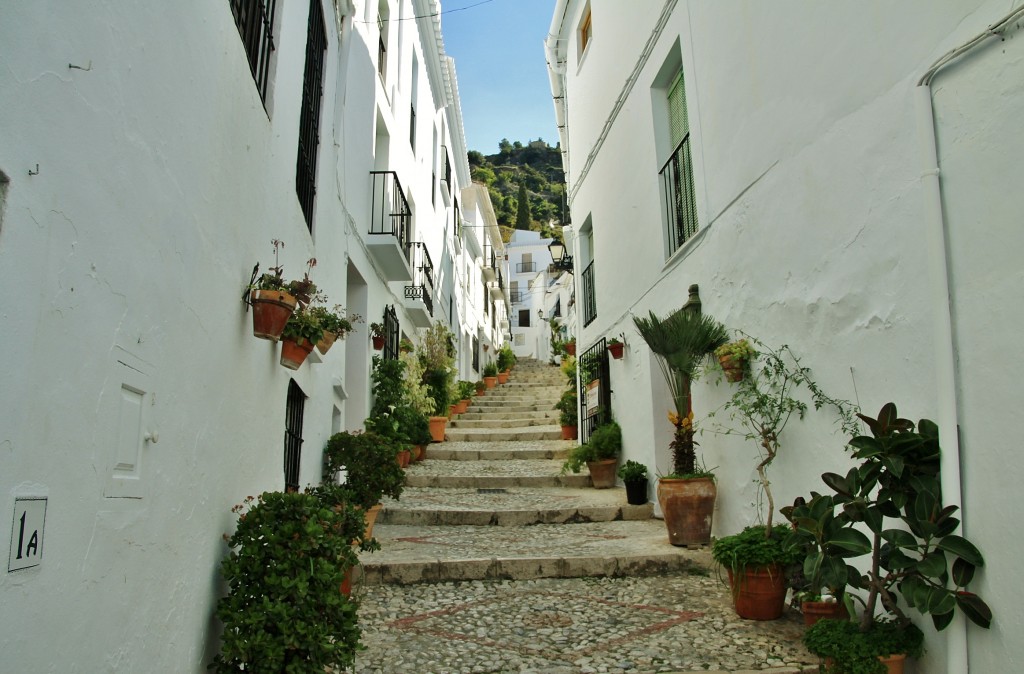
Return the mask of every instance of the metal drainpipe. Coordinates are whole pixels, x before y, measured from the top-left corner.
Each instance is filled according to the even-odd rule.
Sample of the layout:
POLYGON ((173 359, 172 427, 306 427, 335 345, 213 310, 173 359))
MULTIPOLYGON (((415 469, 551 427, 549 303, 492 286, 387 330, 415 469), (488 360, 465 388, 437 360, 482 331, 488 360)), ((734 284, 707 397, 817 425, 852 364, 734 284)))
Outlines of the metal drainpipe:
MULTIPOLYGON (((936 137, 930 86, 922 83, 914 91, 921 167, 921 180, 927 224, 927 251, 929 263, 935 352, 935 368, 938 402, 937 419, 943 451, 940 456, 941 485, 944 504, 962 507, 962 490, 954 341, 952 325, 950 285, 951 280, 947 262, 947 251, 937 153, 936 137)), ((966 619, 958 612, 946 632, 946 674, 966 674, 969 669, 966 619)))

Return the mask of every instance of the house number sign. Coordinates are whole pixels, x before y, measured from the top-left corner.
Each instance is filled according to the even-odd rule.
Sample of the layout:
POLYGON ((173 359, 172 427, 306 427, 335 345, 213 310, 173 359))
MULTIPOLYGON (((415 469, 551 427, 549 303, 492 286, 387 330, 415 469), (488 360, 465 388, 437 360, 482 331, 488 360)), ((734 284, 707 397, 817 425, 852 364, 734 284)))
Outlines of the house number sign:
POLYGON ((43 549, 43 536, 47 498, 16 498, 15 503, 8 571, 11 572, 41 565, 43 549))

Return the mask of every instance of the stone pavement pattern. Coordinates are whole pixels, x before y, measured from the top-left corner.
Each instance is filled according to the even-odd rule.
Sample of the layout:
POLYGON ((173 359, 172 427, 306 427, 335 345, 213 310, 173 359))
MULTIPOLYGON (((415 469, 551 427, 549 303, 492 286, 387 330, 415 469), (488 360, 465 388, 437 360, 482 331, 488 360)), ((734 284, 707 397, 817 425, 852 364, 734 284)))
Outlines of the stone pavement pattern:
POLYGON ((576 672, 767 672, 775 674, 816 671, 815 659, 799 643, 803 629, 796 615, 766 624, 741 620, 732 609, 728 589, 713 575, 709 552, 671 547, 662 522, 651 518, 652 506, 627 506, 623 489, 592 490, 588 475, 560 475, 560 466, 572 442, 560 441, 554 405, 565 385, 559 369, 525 359, 517 366, 509 383, 491 390, 449 426, 447 443, 431 445, 425 461, 407 469, 407 487, 400 501, 387 501, 373 533, 383 550, 361 555, 362 569, 356 583, 365 650, 356 657, 359 674, 517 672, 556 674, 576 672))

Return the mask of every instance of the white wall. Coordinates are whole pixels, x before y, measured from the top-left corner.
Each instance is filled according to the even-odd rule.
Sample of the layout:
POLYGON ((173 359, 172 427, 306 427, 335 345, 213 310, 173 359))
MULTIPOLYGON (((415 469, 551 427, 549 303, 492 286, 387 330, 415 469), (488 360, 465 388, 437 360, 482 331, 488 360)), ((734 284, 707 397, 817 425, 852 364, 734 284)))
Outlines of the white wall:
MULTIPOLYGON (((335 3, 323 3, 327 35, 315 212, 312 234, 306 227, 295 193, 295 162, 309 3, 281 2, 268 115, 259 97, 228 5, 188 2, 113 9, 95 1, 70 10, 45 1, 9 8, 0 28, 0 171, 11 179, 0 208, 0 297, 6 357, 0 364, 0 490, 3 522, 12 523, 16 497, 47 497, 42 564, 31 569, 0 574, 0 650, 10 671, 203 672, 219 643, 213 604, 223 591, 218 570, 235 517, 229 509, 250 494, 283 489, 282 458, 286 391, 292 377, 307 395, 300 483, 318 482, 321 447, 334 429, 358 427, 368 408, 370 350, 365 322, 321 360, 314 356, 294 374, 278 365, 279 346, 251 336, 251 319, 240 299, 255 262, 272 266, 271 238, 286 241, 280 260, 288 277, 300 276, 309 257, 319 259, 312 278, 337 302, 375 322, 386 304, 401 304, 365 248, 376 119, 391 120, 389 104, 408 109, 408 93, 397 87, 387 102, 376 73, 376 24, 335 16, 335 3), (124 386, 145 393, 136 443, 142 447, 139 482, 112 492, 109 484, 125 418, 124 386), (146 432, 157 433, 158 443, 142 441, 146 432)), ((391 165, 409 176, 417 206, 429 205, 429 131, 422 131, 423 154, 399 153, 401 130, 393 133, 391 165)), ((427 125, 459 106, 448 92, 442 113, 432 101, 444 84, 423 71, 421 113, 427 125)), ((443 226, 452 216, 443 208, 419 210, 418 223, 442 257, 443 226)), ((404 28, 403 62, 410 64, 418 23, 404 28)), ((372 18, 377 3, 354 2, 357 19, 372 18)), ((11 526, 3 524, 0 538, 11 541, 11 526)), ((439 48, 433 35, 422 44, 439 48)))
MULTIPOLYGON (((668 313, 684 304, 688 284, 699 283, 704 312, 776 346, 789 343, 827 393, 858 402, 871 415, 890 399, 911 419, 937 416, 935 363, 940 353, 932 326, 936 310, 926 251, 927 211, 921 180, 914 95, 917 79, 938 57, 1006 14, 1005 2, 828 3, 679 3, 605 138, 599 136, 621 90, 597 82, 625 82, 654 26, 656 11, 641 14, 608 0, 592 0, 595 42, 578 66, 571 37, 567 73, 572 207, 574 222, 592 221, 598 305, 597 320, 579 333, 579 349, 625 330, 627 357, 612 362, 613 410, 625 432, 624 456, 664 470, 668 463, 668 399, 658 370, 632 325, 632 315, 668 313), (669 260, 663 242, 658 172, 667 157, 659 148, 659 77, 673 58, 682 58, 693 143, 699 233, 669 260), (596 156, 584 175, 585 157, 596 156)), ((989 485, 1009 483, 1024 467, 1010 452, 1004 420, 1017 408, 1016 366, 1006 362, 1011 331, 1020 325, 1021 276, 1012 256, 1020 244, 1011 198, 1021 148, 1014 131, 1021 109, 1021 48, 1018 34, 993 43, 938 76, 934 88, 951 264, 964 464, 966 532, 988 555, 990 567, 975 585, 995 609, 997 626, 991 633, 970 627, 971 661, 980 670, 1014 668, 1024 653, 1003 631, 1021 620, 1002 568, 1024 550, 998 530, 989 513, 1020 510, 989 485)), ((827 415, 813 413, 788 427, 771 475, 778 505, 821 487, 820 472, 845 470, 849 461, 827 415)), ((714 534, 729 534, 755 521, 755 445, 706 432, 698 438, 707 464, 718 468, 719 490, 714 534)), ((697 383, 694 404, 699 422, 731 395, 727 384, 697 383)), ((945 672, 943 640, 930 637, 922 671, 945 672)), ((566 24, 573 30, 579 17, 570 11, 566 24)))

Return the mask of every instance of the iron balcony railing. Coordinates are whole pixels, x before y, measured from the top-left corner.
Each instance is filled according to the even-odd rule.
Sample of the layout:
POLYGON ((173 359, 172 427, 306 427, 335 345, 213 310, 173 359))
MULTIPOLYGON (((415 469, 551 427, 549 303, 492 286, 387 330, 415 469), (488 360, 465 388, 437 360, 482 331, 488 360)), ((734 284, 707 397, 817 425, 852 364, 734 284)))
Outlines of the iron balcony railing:
POLYGON ((510 293, 510 300, 512 304, 519 304, 525 301, 525 292, 518 290, 511 290, 510 293))
POLYGON ((516 273, 528 273, 537 271, 537 264, 534 262, 522 262, 516 264, 516 273))
POLYGON ((688 133, 676 148, 670 158, 662 168, 660 172, 667 216, 667 230, 670 255, 697 232, 698 227, 696 210, 690 138, 688 133))
POLYGON ((583 311, 583 323, 584 327, 588 325, 597 318, 596 291, 594 279, 594 262, 591 262, 583 272, 581 276, 581 281, 583 297, 582 307, 583 311))
POLYGON ((410 259, 413 265, 413 281, 411 285, 405 286, 405 297, 422 300, 429 315, 433 317, 434 269, 429 252, 424 243, 413 241, 410 245, 410 259))
POLYGON ((369 233, 391 235, 397 238, 399 247, 404 251, 407 259, 409 254, 408 242, 411 219, 411 210, 396 172, 392 171, 371 171, 373 185, 371 218, 369 233))

